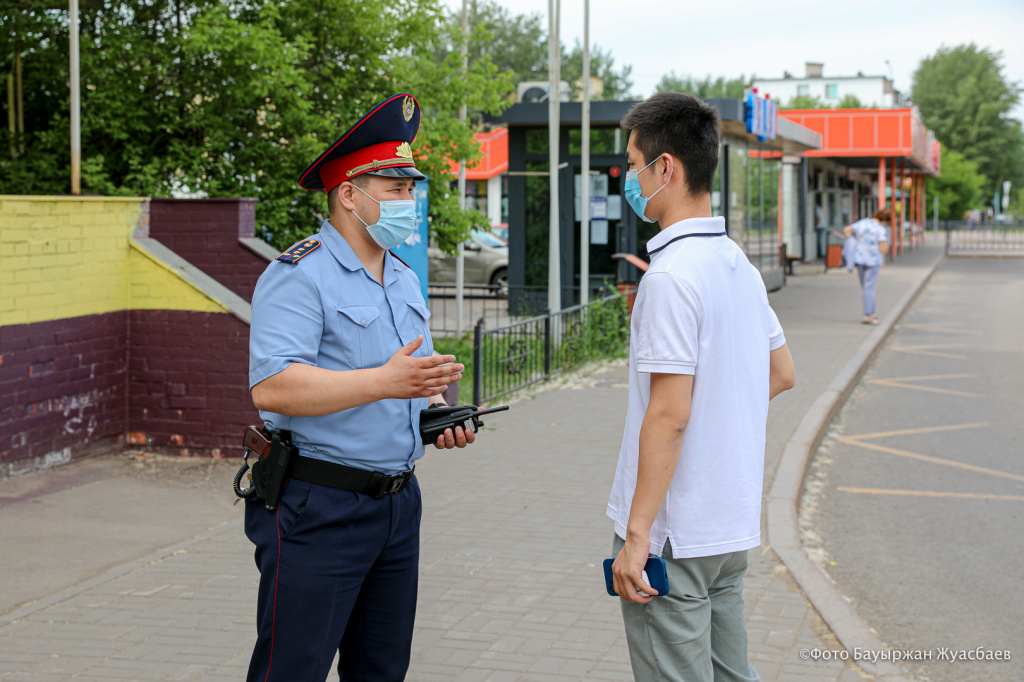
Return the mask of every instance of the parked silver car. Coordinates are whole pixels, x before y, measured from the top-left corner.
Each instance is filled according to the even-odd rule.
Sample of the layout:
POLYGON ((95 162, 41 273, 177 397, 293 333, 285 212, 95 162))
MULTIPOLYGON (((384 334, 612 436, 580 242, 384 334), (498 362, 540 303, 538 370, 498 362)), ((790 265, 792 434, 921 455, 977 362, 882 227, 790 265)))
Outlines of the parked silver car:
MULTIPOLYGON (((508 279, 508 245, 490 232, 474 231, 470 239, 464 243, 464 283, 468 285, 490 285, 498 288, 494 291, 501 296, 507 295, 508 279)), ((429 246, 429 284, 456 284, 456 257, 447 255, 435 246, 429 246)))

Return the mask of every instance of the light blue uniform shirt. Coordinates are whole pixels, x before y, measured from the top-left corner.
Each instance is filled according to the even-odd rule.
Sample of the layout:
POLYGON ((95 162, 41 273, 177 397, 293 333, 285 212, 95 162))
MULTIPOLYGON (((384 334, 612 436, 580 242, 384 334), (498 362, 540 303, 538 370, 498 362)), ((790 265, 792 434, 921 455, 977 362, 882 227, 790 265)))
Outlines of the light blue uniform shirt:
MULTIPOLYGON (((259 279, 253 296, 250 341, 249 388, 296 362, 337 371, 382 367, 397 350, 422 334, 425 340, 413 357, 431 356, 433 348, 427 321, 429 316, 416 273, 389 253, 385 255, 383 287, 364 267, 346 240, 326 220, 315 237, 324 243, 293 264, 274 260, 259 279)), ((291 430, 293 443, 303 456, 389 474, 408 471, 425 452, 418 435, 419 411, 427 407, 427 398, 413 399, 387 399, 320 417, 292 417, 260 410, 260 416, 271 430, 291 430)))

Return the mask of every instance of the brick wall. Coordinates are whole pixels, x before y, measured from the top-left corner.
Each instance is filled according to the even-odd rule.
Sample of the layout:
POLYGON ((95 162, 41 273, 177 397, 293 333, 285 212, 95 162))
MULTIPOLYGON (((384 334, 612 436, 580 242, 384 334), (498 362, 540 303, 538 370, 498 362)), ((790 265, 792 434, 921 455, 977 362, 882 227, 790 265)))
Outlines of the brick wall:
POLYGON ((125 310, 103 314, 0 327, 0 478, 21 471, 50 466, 68 461, 73 456, 120 442, 125 430, 127 332, 128 317, 125 310))
POLYGON ((255 254, 240 243, 239 239, 254 236, 254 215, 255 199, 203 199, 197 200, 153 199, 150 204, 149 236, 161 242, 176 253, 250 303, 256 282, 269 261, 255 254))
POLYGON ((237 453, 244 426, 261 421, 248 393, 248 326, 230 314, 187 311, 137 310, 130 313, 129 370, 128 441, 155 449, 179 454, 220 456, 237 453))

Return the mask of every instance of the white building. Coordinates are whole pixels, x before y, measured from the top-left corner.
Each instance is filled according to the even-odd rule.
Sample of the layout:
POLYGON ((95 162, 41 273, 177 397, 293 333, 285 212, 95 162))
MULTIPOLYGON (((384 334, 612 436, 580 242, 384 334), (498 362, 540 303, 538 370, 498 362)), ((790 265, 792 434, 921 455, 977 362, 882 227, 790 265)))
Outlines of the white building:
POLYGON ((855 96, 865 108, 879 108, 886 109, 906 106, 900 92, 893 87, 893 82, 886 76, 866 76, 860 72, 855 76, 831 76, 827 77, 823 75, 823 64, 819 63, 807 62, 805 77, 798 78, 785 71, 783 78, 756 78, 751 85, 757 89, 759 94, 769 94, 772 100, 784 105, 796 97, 801 95, 817 98, 827 105, 834 107, 845 97, 849 95, 855 96))

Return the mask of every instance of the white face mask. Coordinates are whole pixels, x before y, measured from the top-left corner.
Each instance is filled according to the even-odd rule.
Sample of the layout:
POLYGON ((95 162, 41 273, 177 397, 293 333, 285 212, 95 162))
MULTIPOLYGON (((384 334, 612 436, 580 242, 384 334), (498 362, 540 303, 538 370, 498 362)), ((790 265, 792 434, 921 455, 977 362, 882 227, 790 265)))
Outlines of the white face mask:
POLYGON ((371 225, 366 223, 360 216, 353 211, 357 218, 363 223, 372 239, 383 249, 387 250, 397 247, 412 235, 416 228, 416 200, 398 200, 378 201, 353 183, 355 188, 380 205, 380 216, 377 222, 371 225))

